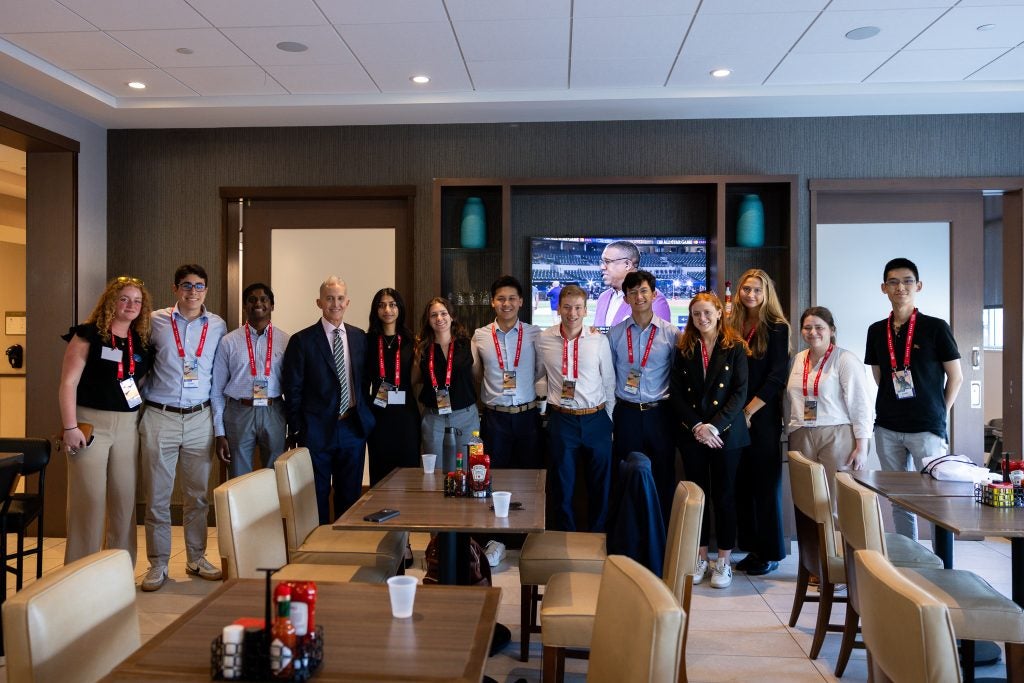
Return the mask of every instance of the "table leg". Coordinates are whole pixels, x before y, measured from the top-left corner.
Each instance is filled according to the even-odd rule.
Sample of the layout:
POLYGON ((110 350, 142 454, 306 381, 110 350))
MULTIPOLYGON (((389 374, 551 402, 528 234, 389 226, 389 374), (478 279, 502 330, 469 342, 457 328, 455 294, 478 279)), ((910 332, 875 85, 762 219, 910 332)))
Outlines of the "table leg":
POLYGON ((953 546, 954 534, 949 530, 936 524, 934 525, 933 540, 933 550, 938 557, 942 560, 946 569, 953 569, 953 546))
MULTIPOLYGON (((440 568, 439 566, 440 581, 441 585, 456 585, 467 580, 470 541, 471 535, 466 533, 444 532, 439 532, 438 537, 440 568)), ((491 645, 490 656, 494 656, 507 646, 511 640, 511 632, 509 628, 501 623, 497 623, 491 645)), ((485 557, 481 560, 486 562, 485 557)))
POLYGON ((441 585, 457 585, 457 549, 458 541, 456 532, 440 532, 437 534, 439 553, 439 580, 441 585))

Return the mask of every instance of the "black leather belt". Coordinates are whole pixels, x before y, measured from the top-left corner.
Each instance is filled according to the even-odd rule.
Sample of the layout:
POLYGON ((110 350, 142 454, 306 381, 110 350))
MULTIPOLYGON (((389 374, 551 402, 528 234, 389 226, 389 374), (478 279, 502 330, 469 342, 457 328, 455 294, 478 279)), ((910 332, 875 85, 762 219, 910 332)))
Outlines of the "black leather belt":
POLYGON ((661 401, 645 402, 633 402, 620 399, 616 402, 616 406, 621 405, 630 409, 642 411, 641 412, 658 408, 662 403, 661 401))
POLYGON ((538 407, 537 401, 532 401, 528 403, 512 406, 490 405, 485 405, 486 409, 501 413, 512 414, 516 414, 528 411, 538 407))
MULTIPOLYGON (((231 399, 240 403, 245 406, 251 407, 255 406, 254 399, 250 398, 243 398, 239 399, 231 399)), ((270 406, 274 404, 274 402, 278 402, 282 399, 279 397, 274 398, 269 398, 265 399, 266 403, 265 404, 266 406, 270 406)))
POLYGON ((209 399, 200 404, 189 407, 180 407, 162 404, 148 400, 144 402, 147 406, 159 409, 163 411, 179 414, 191 414, 201 412, 211 405, 209 399))

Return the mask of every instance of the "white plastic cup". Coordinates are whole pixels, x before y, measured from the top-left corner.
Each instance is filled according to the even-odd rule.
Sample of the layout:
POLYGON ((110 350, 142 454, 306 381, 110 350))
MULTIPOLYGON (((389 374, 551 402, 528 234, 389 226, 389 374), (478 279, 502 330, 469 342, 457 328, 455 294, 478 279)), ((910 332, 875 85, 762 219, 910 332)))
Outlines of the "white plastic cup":
POLYGON ((423 470, 424 474, 432 474, 434 471, 437 458, 437 454, 426 453, 421 456, 423 470))
POLYGON ((393 618, 408 618, 412 616, 417 584, 417 578, 413 576, 402 575, 390 577, 387 581, 393 618))
POLYGON ((504 518, 508 517, 509 508, 511 500, 511 492, 505 491, 496 491, 492 493, 495 516, 499 518, 504 518))

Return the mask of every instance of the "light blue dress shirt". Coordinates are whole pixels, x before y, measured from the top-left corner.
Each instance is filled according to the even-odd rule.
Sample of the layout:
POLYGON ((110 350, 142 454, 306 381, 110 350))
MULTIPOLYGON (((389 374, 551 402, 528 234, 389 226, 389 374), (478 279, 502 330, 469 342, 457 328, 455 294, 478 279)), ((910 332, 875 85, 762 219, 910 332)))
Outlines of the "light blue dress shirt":
MULTIPOLYGON (((253 376, 245 336, 247 331, 252 342, 257 378, 265 377, 265 368, 267 349, 267 332, 260 334, 247 324, 243 326, 225 335, 218 346, 214 362, 212 388, 210 399, 213 413, 215 436, 225 436, 223 413, 227 398, 250 400, 253 396, 253 376)), ((273 345, 271 352, 271 373, 268 379, 267 397, 279 399, 282 393, 280 380, 282 360, 290 335, 271 325, 273 345)))
POLYGON ((518 322, 507 332, 503 332, 494 322, 478 329, 473 334, 471 347, 473 358, 474 368, 482 367, 480 397, 484 404, 494 406, 516 406, 533 402, 537 395, 535 388, 536 363, 535 342, 541 330, 536 325, 518 322), (516 374, 516 387, 514 395, 505 395, 502 388, 503 382, 503 371, 499 365, 492 332, 492 326, 496 332, 505 370, 510 371, 514 368, 518 341, 520 323, 523 329, 523 341, 518 364, 515 368, 516 374))
POLYGON ((663 400, 669 396, 669 374, 679 333, 678 328, 655 315, 646 329, 641 329, 631 316, 611 328, 608 333, 615 368, 616 384, 615 392, 617 399, 635 403, 645 403, 663 400), (625 389, 627 377, 632 367, 639 368, 648 342, 653 332, 655 336, 647 363, 641 375, 640 381, 639 394, 628 393, 625 389), (633 364, 629 362, 627 334, 631 335, 633 346, 633 364))
POLYGON ((201 313, 195 320, 187 321, 175 307, 153 311, 151 321, 151 342, 155 349, 153 367, 140 390, 145 400, 176 407, 185 408, 200 404, 210 399, 214 362, 218 345, 226 333, 226 323, 222 318, 209 312, 204 305, 201 313), (183 382, 183 359, 179 356, 171 325, 176 324, 187 359, 195 359, 203 328, 208 321, 209 325, 202 355, 197 362, 198 386, 193 388, 185 388, 183 382))

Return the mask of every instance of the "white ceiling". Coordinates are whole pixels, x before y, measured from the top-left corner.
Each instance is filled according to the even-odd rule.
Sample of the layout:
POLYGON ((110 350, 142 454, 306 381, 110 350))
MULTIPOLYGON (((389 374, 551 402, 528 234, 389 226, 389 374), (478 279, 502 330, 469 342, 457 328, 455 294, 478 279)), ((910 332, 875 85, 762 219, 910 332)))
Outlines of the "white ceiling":
POLYGON ((108 127, 164 127, 357 124, 1001 112, 1024 112, 1024 0, 0 0, 0 80, 108 127), (882 29, 866 40, 847 40, 845 33, 866 25, 882 29), (275 46, 284 41, 303 43, 307 51, 286 53, 275 46), (723 66, 733 70, 729 78, 714 79, 709 71, 723 66), (411 83, 410 76, 423 73, 433 79, 426 86, 411 83), (135 79, 148 85, 140 92, 126 86, 135 79))

